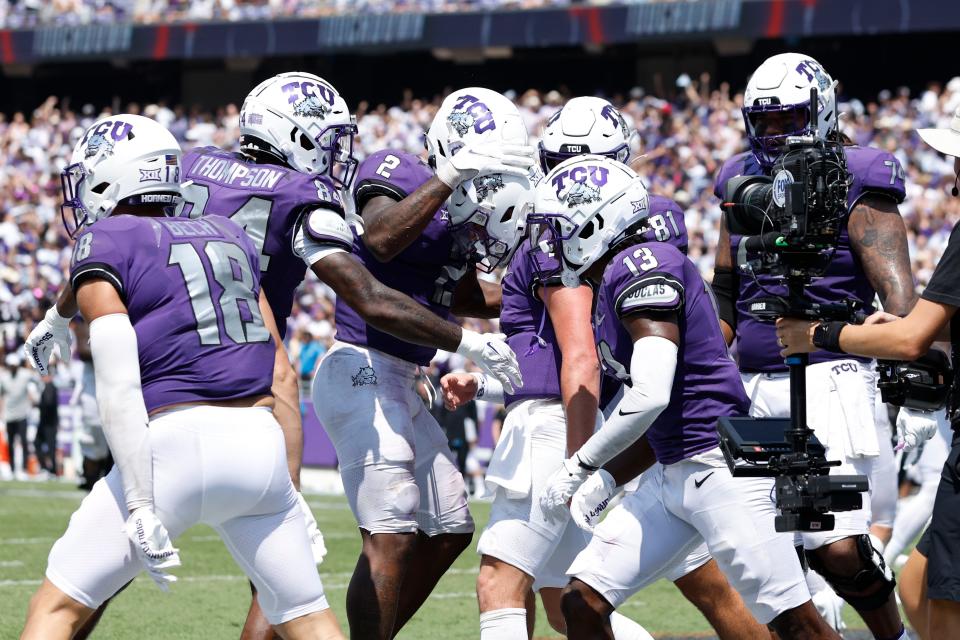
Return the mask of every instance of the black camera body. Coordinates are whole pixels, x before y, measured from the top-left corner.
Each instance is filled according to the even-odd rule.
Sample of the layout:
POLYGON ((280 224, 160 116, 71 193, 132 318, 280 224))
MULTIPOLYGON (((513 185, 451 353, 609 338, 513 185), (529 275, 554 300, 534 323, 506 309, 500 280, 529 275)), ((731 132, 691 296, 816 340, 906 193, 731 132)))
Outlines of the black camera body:
POLYGON ((879 379, 878 385, 883 403, 925 411, 937 411, 945 405, 952 387, 954 374, 949 360, 944 352, 932 348, 927 354, 916 360, 908 362, 880 360, 877 364, 879 379))
POLYGON ((772 170, 772 176, 738 176, 729 180, 725 186, 727 225, 730 232, 747 237, 741 244, 742 264, 749 264, 753 271, 783 277, 800 277, 807 280, 824 275, 838 242, 847 206, 847 197, 852 178, 847 169, 842 144, 838 141, 823 140, 809 136, 787 137, 787 147, 772 170), (753 261, 746 259, 748 253, 756 253, 753 261))

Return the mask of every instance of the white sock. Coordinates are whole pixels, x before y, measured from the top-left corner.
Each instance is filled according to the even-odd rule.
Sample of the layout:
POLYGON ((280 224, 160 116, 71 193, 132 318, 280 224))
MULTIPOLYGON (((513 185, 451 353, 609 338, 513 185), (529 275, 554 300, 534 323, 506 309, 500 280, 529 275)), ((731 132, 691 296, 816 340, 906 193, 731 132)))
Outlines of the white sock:
POLYGON ((615 640, 654 640, 652 636, 638 623, 615 611, 610 616, 610 622, 615 640))
POLYGON ((506 608, 480 613, 480 640, 522 640, 527 638, 526 608, 506 608))

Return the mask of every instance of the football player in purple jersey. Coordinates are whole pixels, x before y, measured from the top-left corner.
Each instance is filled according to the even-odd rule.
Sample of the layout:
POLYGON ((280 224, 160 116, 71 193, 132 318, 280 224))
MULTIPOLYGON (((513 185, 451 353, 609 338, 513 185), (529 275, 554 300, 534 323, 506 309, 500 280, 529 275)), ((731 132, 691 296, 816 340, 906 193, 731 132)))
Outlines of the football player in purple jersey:
POLYGON ((77 239, 71 262, 70 285, 88 326, 102 427, 116 462, 114 469, 93 487, 50 552, 45 581, 31 600, 22 639, 70 639, 99 606, 144 570, 165 591, 177 578, 168 572, 182 564, 173 541, 189 527, 202 522, 214 528, 258 590, 259 606, 275 631, 285 638, 343 638, 316 571, 298 497, 288 472, 284 434, 272 413, 274 362, 285 357, 274 320, 260 288, 258 251, 239 225, 223 218, 190 220, 168 217, 180 202, 181 153, 176 139, 155 121, 135 115, 117 115, 98 120, 82 135, 62 176, 65 220, 72 211, 77 239))
MULTIPOLYGON (((389 335, 356 313, 344 299, 337 299, 337 341, 317 367, 312 389, 318 414, 336 448, 344 487, 363 538, 362 552, 347 591, 347 611, 353 637, 391 639, 427 598, 438 580, 471 541, 474 525, 467 507, 464 484, 441 429, 413 390, 417 367, 428 364, 437 350, 402 336, 389 335)), ((479 281, 476 274, 474 251, 478 245, 490 249, 490 259, 503 254, 491 239, 475 235, 476 225, 458 230, 461 220, 452 220, 443 206, 460 184, 471 180, 470 188, 488 193, 506 186, 513 178, 526 179, 533 162, 533 149, 527 146, 527 135, 516 107, 503 96, 487 89, 473 88, 454 92, 442 104, 428 134, 428 144, 436 159, 436 172, 412 154, 391 149, 374 153, 360 165, 353 194, 365 230, 353 242, 353 257, 386 284, 405 292, 440 318, 459 316, 490 318, 499 315, 500 287, 479 281)), ((503 386, 511 390, 521 386, 508 379, 503 386)))
POLYGON ((782 638, 837 638, 812 605, 800 565, 794 553, 792 536, 774 530, 775 507, 770 497, 773 479, 734 479, 718 447, 717 417, 745 414, 750 405, 720 329, 714 298, 695 265, 669 243, 645 241, 642 233, 648 214, 648 195, 640 177, 625 165, 597 156, 585 156, 560 163, 538 186, 534 209, 556 254, 563 282, 590 280, 598 287, 593 323, 603 372, 623 385, 621 397, 601 427, 551 475, 540 497, 540 507, 548 514, 566 514, 568 503, 589 502, 586 526, 606 509, 615 486, 631 479, 655 458, 661 465, 654 469, 657 492, 630 492, 598 527, 594 536, 567 571, 573 578, 562 596, 568 638, 614 638, 609 615, 633 593, 667 574, 674 561, 703 542, 758 621, 772 626, 782 638), (598 490, 606 496, 596 503, 598 490))
MULTIPOLYGON (((355 126, 342 96, 326 81, 312 74, 293 72, 276 75, 255 87, 245 99, 241 112, 241 153, 235 153, 208 146, 187 152, 183 164, 184 215, 193 218, 203 215, 227 216, 242 226, 257 248, 264 291, 283 337, 297 288, 303 280, 308 267, 336 292, 341 309, 348 309, 351 317, 411 344, 456 351, 478 363, 505 384, 518 383, 516 358, 499 338, 466 330, 440 317, 397 289, 386 286, 349 253, 354 239, 352 198, 344 190, 357 170, 351 149, 355 126)), ((285 431, 291 476, 298 487, 302 447, 297 378, 289 362, 278 358, 274 387, 277 404, 274 410, 285 431)), ((31 360, 45 367, 53 341, 69 341, 69 332, 60 328, 61 318, 76 308, 69 288, 32 333, 26 347, 31 360)), ((273 633, 256 610, 257 601, 253 598, 245 632, 257 638, 273 633)), ((301 502, 318 561, 322 558, 322 539, 305 501, 301 502)), ((495 166, 496 157, 483 156, 495 166)))
MULTIPOLYGON (((853 179, 848 192, 848 212, 843 219, 839 244, 825 275, 804 288, 806 297, 818 302, 839 302, 850 298, 868 307, 877 295, 888 313, 906 315, 916 302, 904 224, 897 206, 905 197, 904 172, 896 156, 878 149, 845 145, 846 162, 853 179)), ((800 53, 785 53, 768 58, 752 75, 744 95, 743 113, 751 149, 728 160, 717 175, 715 194, 724 201, 727 181, 737 175, 768 175, 789 136, 806 134, 826 138, 839 137, 836 84, 817 61, 800 53), (811 109, 817 109, 817 130, 811 130, 811 109), (817 88, 818 104, 810 105, 811 88, 817 88)), ((898 639, 905 633, 895 601, 893 576, 881 558, 883 541, 869 536, 872 517, 869 494, 865 494, 863 509, 837 514, 834 531, 801 533, 809 565, 817 571, 808 575, 817 605, 839 629, 839 602, 817 573, 848 603, 856 609, 877 638, 898 639)), ((875 491, 893 486, 875 475, 882 447, 889 448, 888 439, 878 436, 873 409, 877 381, 869 358, 822 352, 814 355, 807 370, 810 426, 827 448, 827 458, 842 461, 838 473, 867 474, 875 491)), ((736 337, 740 372, 752 404, 751 415, 762 417, 789 416, 789 379, 772 324, 760 322, 747 312, 756 297, 785 294, 785 286, 769 276, 756 277, 738 272, 737 253, 742 237, 728 233, 722 223, 713 284, 719 303, 721 325, 729 343, 736 337)), ((934 423, 932 416, 904 409, 904 422, 934 423)))

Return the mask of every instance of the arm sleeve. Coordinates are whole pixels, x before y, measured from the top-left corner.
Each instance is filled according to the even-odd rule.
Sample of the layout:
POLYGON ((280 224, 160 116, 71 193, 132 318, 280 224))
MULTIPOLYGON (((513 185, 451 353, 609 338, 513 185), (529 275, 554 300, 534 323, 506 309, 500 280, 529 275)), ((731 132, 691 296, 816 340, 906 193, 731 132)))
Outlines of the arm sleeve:
POLYGON ((138 352, 137 336, 126 314, 109 314, 95 319, 89 324, 90 338, 97 388, 96 394, 104 435, 120 472, 127 507, 131 512, 136 508, 153 505, 152 452, 148 427, 148 417, 142 393, 138 352))
POLYGON ((927 300, 960 308, 960 224, 953 229, 947 246, 926 288, 920 296, 927 300))
POLYGON ((677 362, 678 346, 670 340, 656 336, 649 336, 636 340, 631 358, 631 372, 632 386, 626 388, 623 397, 600 429, 579 449, 578 456, 585 465, 600 467, 624 450, 643 435, 669 404, 677 362))
POLYGON ((719 318, 735 330, 737 326, 737 314, 736 303, 739 290, 739 276, 735 270, 730 268, 721 267, 715 268, 712 288, 717 304, 719 318))
POLYGON ((379 196, 384 196, 398 202, 405 198, 433 176, 433 172, 417 156, 398 150, 385 150, 373 154, 363 161, 358 169, 354 190, 354 198, 358 212, 362 212, 364 207, 370 199, 379 196))

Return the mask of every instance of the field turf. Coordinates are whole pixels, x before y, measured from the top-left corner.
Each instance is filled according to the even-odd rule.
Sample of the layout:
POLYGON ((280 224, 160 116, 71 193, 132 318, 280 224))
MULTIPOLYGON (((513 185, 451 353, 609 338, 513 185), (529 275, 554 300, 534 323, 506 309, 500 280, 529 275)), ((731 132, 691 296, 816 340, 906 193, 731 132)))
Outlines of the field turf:
MULTIPOLYGON (((148 638, 152 640, 207 639, 237 639, 249 602, 249 585, 212 529, 201 525, 188 531, 178 542, 183 565, 176 573, 180 580, 165 595, 143 574, 111 606, 93 637, 104 639, 148 638)), ((63 530, 84 495, 69 484, 0 482, 0 640, 18 638, 30 595, 40 583, 50 546, 63 530)), ((470 639, 479 637, 477 606, 474 591, 478 559, 472 548, 462 555, 409 625, 397 636, 402 639, 470 639)), ((307 497, 325 536, 329 554, 320 568, 327 595, 345 629, 344 593, 359 550, 359 536, 344 498, 312 495, 307 497)), ((672 584, 661 581, 632 598, 620 611, 637 620, 659 638, 713 637, 707 624, 693 606, 686 602, 672 584)), ((542 610, 537 613, 536 637, 559 638, 549 627, 542 610)), ((480 531, 489 514, 489 503, 471 504, 480 531)), ((862 623, 847 607, 847 620, 851 628, 862 628, 862 623)), ((857 633, 846 637, 867 637, 857 633)))

